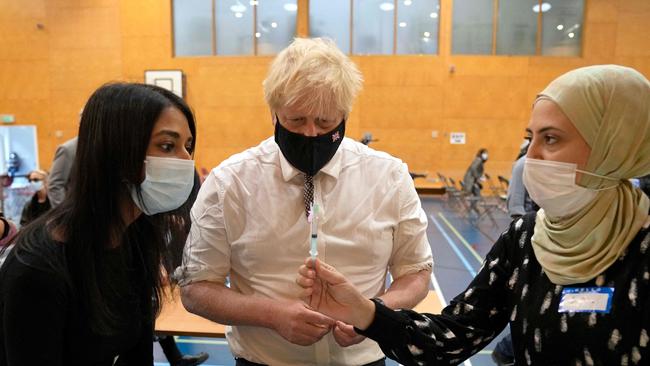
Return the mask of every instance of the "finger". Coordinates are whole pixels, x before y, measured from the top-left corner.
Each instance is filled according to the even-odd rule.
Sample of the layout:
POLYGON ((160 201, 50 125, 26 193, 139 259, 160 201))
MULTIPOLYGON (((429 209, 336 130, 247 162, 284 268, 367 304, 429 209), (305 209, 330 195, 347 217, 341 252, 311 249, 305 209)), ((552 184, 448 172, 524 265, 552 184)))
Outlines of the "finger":
POLYGON ((338 327, 334 327, 332 332, 335 340, 340 346, 345 347, 349 346, 349 345, 353 344, 352 339, 338 327))
POLYGON ((305 288, 309 288, 313 286, 314 284, 314 280, 312 279, 300 276, 298 276, 295 281, 299 286, 305 288))
POLYGON ((312 287, 308 287, 302 289, 299 295, 300 298, 307 298, 313 294, 313 289, 312 287))
POLYGON ((337 342, 342 341, 345 336, 345 335, 337 325, 332 330, 333 335, 337 342))
POLYGON ((318 312, 312 310, 306 307, 305 315, 303 320, 308 323, 315 324, 328 325, 326 326, 331 327, 337 324, 335 320, 325 315, 318 312))
POLYGON ((341 274, 333 267, 326 263, 316 259, 316 273, 318 277, 329 283, 335 285, 347 282, 346 281, 346 278, 341 274))
POLYGON ((299 268, 298 273, 303 277, 314 279, 315 277, 315 272, 313 269, 309 268, 305 265, 301 265, 299 268))
POLYGON ((310 258, 312 257, 307 257, 304 262, 306 267, 311 269, 315 268, 314 259, 310 258))
POLYGON ((354 337, 358 335, 355 331, 353 326, 337 320, 336 325, 336 329, 340 330, 341 332, 349 337, 354 337))
POLYGON ((306 324, 305 328, 300 330, 304 332, 303 336, 307 337, 313 340, 314 342, 319 340, 331 331, 332 328, 328 326, 320 324, 306 324))

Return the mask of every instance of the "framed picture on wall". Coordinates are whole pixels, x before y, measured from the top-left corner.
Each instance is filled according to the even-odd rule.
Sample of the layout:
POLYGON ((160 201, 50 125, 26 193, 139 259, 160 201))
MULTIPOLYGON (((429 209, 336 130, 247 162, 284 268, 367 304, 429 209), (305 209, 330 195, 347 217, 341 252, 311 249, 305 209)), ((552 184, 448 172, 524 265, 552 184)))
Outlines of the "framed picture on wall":
POLYGON ((184 99, 184 76, 181 70, 145 70, 145 84, 155 85, 171 91, 180 97, 184 99))

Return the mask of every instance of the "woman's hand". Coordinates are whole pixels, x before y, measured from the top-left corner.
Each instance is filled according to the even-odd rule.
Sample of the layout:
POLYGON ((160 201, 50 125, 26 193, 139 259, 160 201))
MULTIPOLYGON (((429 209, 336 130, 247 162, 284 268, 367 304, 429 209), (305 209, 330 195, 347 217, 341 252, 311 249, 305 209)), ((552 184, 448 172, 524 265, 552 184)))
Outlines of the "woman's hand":
POLYGON ((303 288, 302 296, 313 309, 333 318, 355 326, 360 329, 366 329, 374 319, 375 307, 374 303, 365 297, 341 274, 333 267, 317 259, 314 261, 309 257, 300 268, 296 282, 303 288))

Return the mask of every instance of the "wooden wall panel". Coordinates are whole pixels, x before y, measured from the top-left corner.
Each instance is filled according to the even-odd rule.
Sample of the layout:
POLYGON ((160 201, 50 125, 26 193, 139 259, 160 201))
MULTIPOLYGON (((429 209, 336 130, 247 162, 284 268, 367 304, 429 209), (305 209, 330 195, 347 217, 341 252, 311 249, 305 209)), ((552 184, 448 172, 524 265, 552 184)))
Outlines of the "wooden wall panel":
MULTIPOLYGON (((232 154, 254 145, 273 133, 268 107, 264 103, 261 85, 272 57, 173 57, 171 0, 26 0, 0 2, 0 72, 0 113, 14 113, 20 123, 38 123, 42 165, 48 168, 56 146, 76 133, 77 113, 92 91, 102 83, 113 80, 142 81, 146 69, 182 69, 186 77, 186 96, 198 119, 199 142, 196 159, 198 166, 212 167, 232 154)), ((441 0, 440 54, 435 56, 352 56, 364 75, 364 87, 347 122, 347 136, 357 139, 369 131, 379 140, 371 146, 402 158, 415 171, 442 172, 460 178, 479 146, 489 148, 488 172, 507 175, 522 138, 534 98, 551 80, 565 72, 584 65, 613 62, 631 66, 650 77, 650 2, 646 0, 586 0, 582 57, 550 57, 462 56, 450 54, 452 0, 441 0), (467 145, 450 145, 450 132, 466 132, 467 145)), ((298 34, 307 34, 308 18, 304 8, 308 0, 299 0, 298 34)))

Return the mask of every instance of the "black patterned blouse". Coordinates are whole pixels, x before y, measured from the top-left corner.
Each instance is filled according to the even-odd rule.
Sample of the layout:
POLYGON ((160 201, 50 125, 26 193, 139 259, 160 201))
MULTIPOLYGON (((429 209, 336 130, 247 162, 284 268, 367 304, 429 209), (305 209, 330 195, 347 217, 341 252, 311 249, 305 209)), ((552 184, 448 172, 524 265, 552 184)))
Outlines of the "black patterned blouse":
POLYGON ((451 365, 458 364, 483 348, 510 322, 517 365, 574 365, 578 366, 597 365, 650 365, 650 355, 648 351, 650 320, 650 249, 650 230, 646 228, 641 230, 620 258, 604 272, 591 281, 581 284, 562 286, 551 283, 536 259, 531 244, 535 215, 531 214, 513 222, 508 230, 502 234, 487 256, 482 268, 466 290, 452 300, 440 315, 421 314, 408 310, 393 311, 377 303, 375 319, 368 329, 360 332, 378 342, 386 355, 406 365, 451 365), (564 293, 592 287, 614 288, 609 312, 560 312, 560 301, 564 293))

